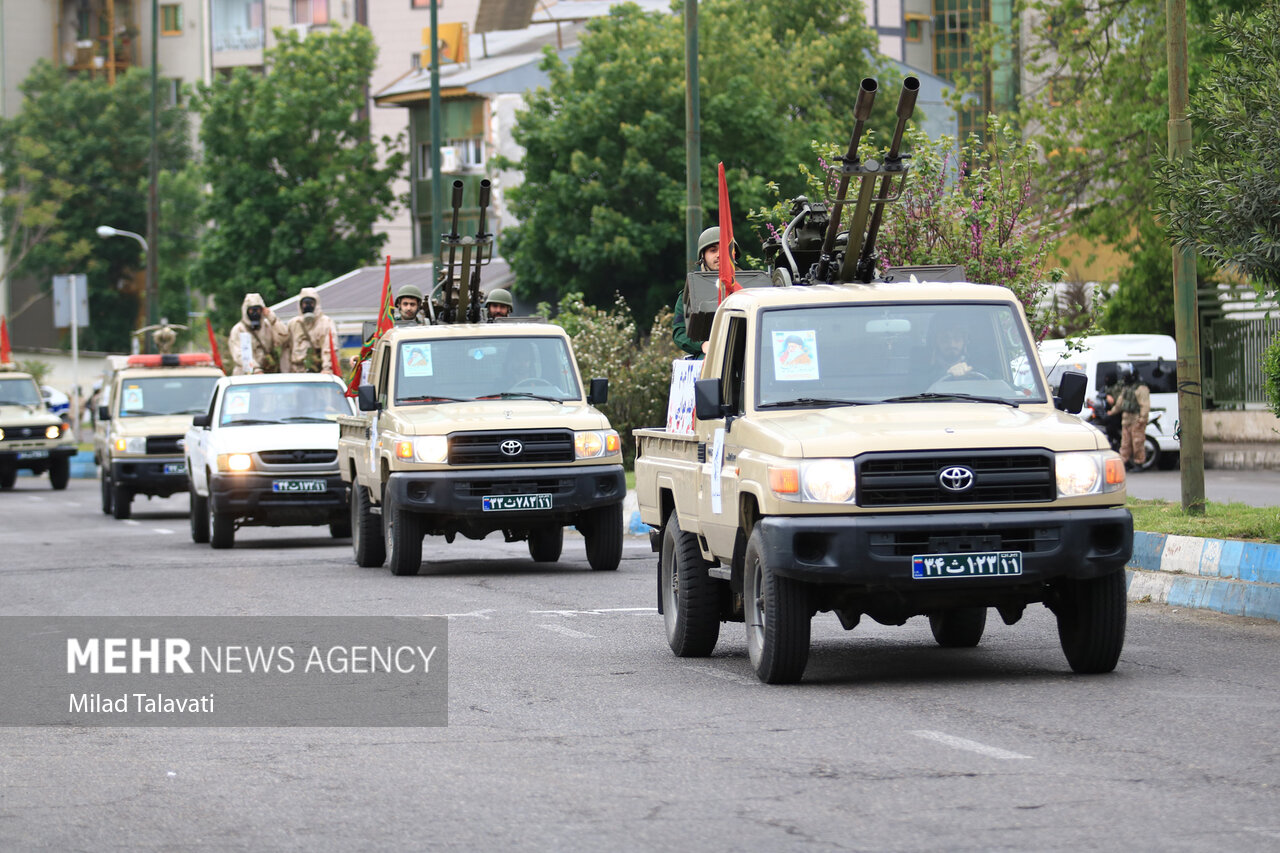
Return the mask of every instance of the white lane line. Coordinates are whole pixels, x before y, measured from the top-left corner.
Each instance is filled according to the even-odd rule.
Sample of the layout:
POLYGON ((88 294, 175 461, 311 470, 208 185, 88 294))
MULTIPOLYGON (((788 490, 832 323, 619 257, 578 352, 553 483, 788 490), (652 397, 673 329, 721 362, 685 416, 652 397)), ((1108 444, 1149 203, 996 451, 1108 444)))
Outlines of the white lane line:
POLYGON ((457 618, 477 618, 483 620, 489 620, 492 618, 487 614, 495 612, 493 609, 485 609, 462 613, 434 614, 423 614, 424 617, 443 617, 451 620, 457 618))
POLYGON ((656 613, 656 607, 627 607, 625 608, 604 608, 585 610, 542 610, 528 611, 532 615, 553 615, 564 616, 587 615, 602 615, 612 613, 629 613, 633 612, 656 613))
POLYGON ((543 624, 538 626, 543 629, 577 639, 595 639, 594 635, 574 630, 558 624, 543 624))
POLYGON ((684 669, 741 685, 756 687, 761 686, 762 682, 757 679, 747 677, 724 671, 708 666, 684 664, 684 669))
POLYGON ((41 502, 45 500, 44 498, 39 496, 33 495, 29 495, 27 496, 30 501, 41 502))
POLYGON ((136 526, 141 524, 140 521, 129 519, 124 520, 124 524, 136 526))
POLYGON ((153 531, 154 533, 172 535, 175 531, 171 529, 161 528, 154 528, 153 531))
POLYGON ((80 503, 72 501, 63 501, 64 505, 72 507, 79 507, 80 503))
POLYGON ((990 746, 974 741, 940 732, 927 730, 917 730, 910 733, 916 736, 958 749, 969 751, 1002 760, 1030 759, 1030 756, 990 746))

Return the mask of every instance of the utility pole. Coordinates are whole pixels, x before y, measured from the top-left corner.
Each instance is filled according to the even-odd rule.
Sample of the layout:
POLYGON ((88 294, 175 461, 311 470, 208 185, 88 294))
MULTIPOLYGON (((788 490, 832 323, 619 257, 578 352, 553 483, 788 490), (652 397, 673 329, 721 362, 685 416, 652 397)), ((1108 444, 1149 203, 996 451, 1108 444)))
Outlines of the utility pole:
POLYGON ((702 215, 700 191, 700 102, 698 60, 698 0, 686 0, 685 7, 686 108, 686 257, 687 271, 695 270, 697 261, 697 243, 702 225, 702 215))
MULTIPOLYGON (((440 150, 442 142, 439 66, 438 3, 432 2, 430 6, 430 57, 430 104, 429 117, 431 128, 431 232, 429 236, 433 256, 432 275, 437 282, 440 276, 442 259, 440 240, 443 212, 443 194, 440 150)), ((429 303, 431 296, 429 291, 424 300, 429 303)))
POLYGON ((158 259, 159 251, 158 228, 159 209, 158 202, 158 179, 159 167, 158 144, 158 76, 159 0, 152 1, 151 46, 151 102, 149 175, 148 188, 146 274, 146 296, 148 325, 157 325, 159 316, 158 293, 158 259))
MULTIPOLYGON (((1205 511, 1204 462, 1202 419, 1203 400, 1196 284, 1196 257, 1193 249, 1172 247, 1180 434, 1181 501, 1183 511, 1192 515, 1203 515, 1205 511)), ((1170 160, 1184 159, 1191 149, 1192 129, 1187 113, 1188 97, 1188 54, 1186 22, 1186 0, 1167 0, 1167 38, 1169 93, 1168 143, 1170 160)))

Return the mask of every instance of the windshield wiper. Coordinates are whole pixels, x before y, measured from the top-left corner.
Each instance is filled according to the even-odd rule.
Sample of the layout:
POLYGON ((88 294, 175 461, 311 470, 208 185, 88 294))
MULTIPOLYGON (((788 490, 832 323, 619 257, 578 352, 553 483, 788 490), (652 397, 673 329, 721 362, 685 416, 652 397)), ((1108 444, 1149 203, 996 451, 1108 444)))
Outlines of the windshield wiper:
POLYGON ((423 395, 423 396, 400 398, 397 399, 397 404, 434 402, 473 402, 472 398, 459 398, 436 395, 423 395))
POLYGON ((281 419, 285 422, 314 423, 330 423, 331 421, 327 417, 311 416, 291 416, 281 419))
POLYGON ((551 402, 564 403, 563 399, 527 392, 520 392, 508 391, 495 395, 500 399, 523 398, 528 398, 551 402))
POLYGON ((919 402, 927 402, 945 400, 957 400, 969 402, 982 402, 1009 406, 1015 408, 1019 407, 1019 403, 1001 398, 954 392, 945 393, 931 392, 922 393, 888 398, 881 402, 890 403, 919 402))
POLYGON ((283 424, 284 422, 280 420, 268 419, 250 419, 240 419, 224 422, 221 426, 252 425, 260 425, 283 424))
POLYGON ((872 404, 878 401, 825 398, 814 398, 806 397, 789 400, 761 404, 758 408, 826 407, 862 405, 872 404))
MULTIPOLYGON (((120 412, 122 416, 167 416, 176 413, 168 412, 163 412, 141 409, 128 409, 130 410, 120 412)), ((198 411, 204 411, 203 409, 198 411)))
POLYGON ((0 400, 0 405, 21 405, 29 408, 33 408, 39 404, 26 402, 19 400, 0 400))

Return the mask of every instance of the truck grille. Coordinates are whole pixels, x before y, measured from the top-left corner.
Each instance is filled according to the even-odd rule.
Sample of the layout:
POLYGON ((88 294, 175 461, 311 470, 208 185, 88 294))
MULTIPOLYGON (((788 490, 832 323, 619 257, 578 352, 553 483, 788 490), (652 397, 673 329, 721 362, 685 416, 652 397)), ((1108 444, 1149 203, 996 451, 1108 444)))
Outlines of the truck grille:
POLYGON ((481 432, 453 433, 449 437, 449 465, 561 463, 572 463, 575 458, 573 435, 569 430, 535 431, 510 430, 481 432), (504 446, 508 451, 517 450, 513 453, 504 451, 504 446))
POLYGON ((182 455, 184 435, 159 435, 157 436, 147 436, 146 441, 146 453, 156 455, 182 455))
POLYGON ((910 453, 868 454, 857 461, 857 504, 866 507, 965 504, 1045 502, 1056 498, 1056 483, 1051 453, 1038 451, 1012 453, 998 450, 943 454, 914 454, 910 453), (953 465, 973 471, 973 485, 964 491, 955 492, 942 488, 940 473, 953 465))
POLYGON ((304 465, 326 464, 334 462, 337 457, 337 451, 328 449, 298 449, 294 450, 270 450, 258 451, 258 457, 263 463, 271 465, 304 465))
POLYGON ((4 428, 4 441, 17 440, 23 440, 35 438, 44 438, 46 427, 8 427, 4 428))
POLYGON ((1031 527, 1023 525, 1003 525, 997 517, 990 526, 978 528, 965 532, 948 530, 944 535, 936 535, 930 530, 910 530, 871 534, 868 545, 871 553, 880 557, 908 557, 919 554, 1017 550, 1026 553, 1051 552, 1061 547, 1061 528, 1055 526, 1043 527, 1031 527))
POLYGON ((573 494, 575 481, 571 478, 529 478, 516 480, 509 479, 491 480, 459 480, 454 483, 455 494, 460 497, 480 497, 498 495, 541 494, 562 495, 573 494))

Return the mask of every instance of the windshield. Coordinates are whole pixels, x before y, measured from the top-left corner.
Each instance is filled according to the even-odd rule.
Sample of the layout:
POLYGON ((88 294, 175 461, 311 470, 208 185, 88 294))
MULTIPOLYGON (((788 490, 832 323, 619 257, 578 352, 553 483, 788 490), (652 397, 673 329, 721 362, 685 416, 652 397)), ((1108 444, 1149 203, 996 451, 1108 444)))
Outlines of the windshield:
POLYGON ((399 344, 394 391, 396 404, 431 403, 483 399, 524 398, 560 401, 582 399, 574 363, 565 340, 560 336, 521 337, 464 338, 424 341, 404 341, 399 344))
POLYGON ((1032 350, 1013 306, 1005 303, 955 303, 867 304, 774 309, 761 314, 757 378, 757 408, 816 407, 827 405, 974 399, 1011 405, 1047 402, 1039 377, 1027 367, 1032 350))
POLYGON ((119 412, 121 418, 163 415, 181 415, 202 413, 207 410, 213 388, 217 380, 217 376, 172 376, 149 378, 126 378, 121 380, 119 412))
POLYGON ((341 386, 332 382, 282 382, 236 385, 226 387, 221 406, 219 424, 225 426, 267 424, 290 424, 335 422, 338 415, 353 414, 353 409, 341 386))
POLYGON ((37 406, 42 405, 42 399, 35 383, 31 378, 18 378, 0 379, 0 405, 14 405, 37 406))

